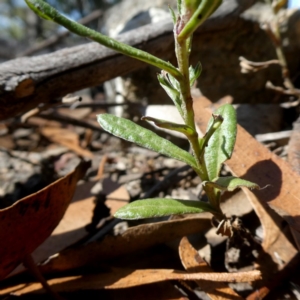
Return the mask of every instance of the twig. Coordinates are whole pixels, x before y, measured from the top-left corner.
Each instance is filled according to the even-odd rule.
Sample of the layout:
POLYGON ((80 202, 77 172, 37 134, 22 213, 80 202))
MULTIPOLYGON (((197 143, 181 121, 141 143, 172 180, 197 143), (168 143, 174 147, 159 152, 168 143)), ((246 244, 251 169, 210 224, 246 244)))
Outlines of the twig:
POLYGON ((241 72, 244 73, 256 72, 262 69, 264 69, 274 64, 279 64, 280 66, 280 61, 275 59, 263 62, 255 62, 248 60, 245 58, 241 56, 242 57, 239 57, 240 62, 241 72))
POLYGON ((107 133, 99 127, 84 121, 73 118, 66 116, 61 115, 57 113, 53 114, 47 114, 41 113, 43 114, 38 115, 38 117, 49 120, 53 120, 70 124, 76 126, 92 129, 93 130, 102 133, 107 133))
POLYGON ((260 134, 255 135, 256 140, 257 140, 260 142, 266 142, 283 139, 288 138, 291 136, 292 130, 285 130, 287 131, 274 132, 270 133, 260 134))
POLYGON ((31 255, 29 254, 30 255, 26 255, 23 261, 24 266, 29 270, 32 274, 41 284, 46 291, 51 295, 53 299, 58 300, 65 300, 54 291, 52 289, 47 282, 43 276, 39 269, 36 265, 31 255))
POLYGON ((155 196, 161 191, 166 189, 172 185, 176 184, 178 182, 187 176, 186 173, 183 176, 179 173, 186 172, 192 173, 194 172, 190 166, 183 166, 172 171, 161 181, 155 185, 143 195, 143 199, 151 198, 155 196))

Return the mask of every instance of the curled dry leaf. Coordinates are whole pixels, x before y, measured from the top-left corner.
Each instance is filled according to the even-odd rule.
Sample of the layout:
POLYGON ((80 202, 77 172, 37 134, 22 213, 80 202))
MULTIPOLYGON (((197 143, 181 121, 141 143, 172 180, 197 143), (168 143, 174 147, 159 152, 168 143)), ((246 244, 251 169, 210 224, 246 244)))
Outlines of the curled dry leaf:
MULTIPOLYGON (((190 272, 198 272, 213 273, 213 271, 207 263, 202 259, 197 251, 193 247, 189 242, 187 238, 183 237, 181 240, 179 247, 179 253, 181 261, 185 269, 190 272)), ((224 283, 217 282, 211 281, 212 282, 206 281, 197 280, 196 283, 211 299, 215 300, 236 299, 234 300, 243 299, 238 294, 224 283)))
MULTIPOLYGON (((152 269, 138 270, 115 268, 109 272, 60 278, 49 280, 48 283, 55 292, 69 292, 79 290, 115 289, 126 288, 171 280, 181 280, 185 281, 196 280, 205 280, 223 282, 246 282, 258 280, 260 279, 260 271, 254 271, 235 273, 185 273, 187 272, 171 269, 152 269)), ((20 288, 13 293, 18 295, 35 291, 38 291, 42 289, 41 284, 35 282, 34 284, 20 288)))
POLYGON ((127 230, 123 234, 116 236, 107 236, 104 240, 97 242, 93 242, 84 246, 81 246, 64 250, 59 255, 54 257, 41 266, 40 269, 43 274, 62 271, 70 270, 86 266, 95 266, 97 263, 105 261, 108 259, 134 252, 140 250, 159 244, 179 238, 186 235, 207 231, 211 226, 210 218, 192 217, 194 218, 186 218, 178 220, 159 222, 151 224, 146 224, 133 227, 127 230))
POLYGON ((25 256, 31 253, 47 238, 58 224, 63 216, 73 196, 76 187, 77 181, 83 177, 86 171, 90 167, 90 162, 82 161, 76 168, 76 169, 64 177, 56 181, 38 192, 28 196, 18 201, 11 206, 7 208, 0 210, 0 239, 1 243, 0 252, 0 280, 5 277, 22 261, 25 256))

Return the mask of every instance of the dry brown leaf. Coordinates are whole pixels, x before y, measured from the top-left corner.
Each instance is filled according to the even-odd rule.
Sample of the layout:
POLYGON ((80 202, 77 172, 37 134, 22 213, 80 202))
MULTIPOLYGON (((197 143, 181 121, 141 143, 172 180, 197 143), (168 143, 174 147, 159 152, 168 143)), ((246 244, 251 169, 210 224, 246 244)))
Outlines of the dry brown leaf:
POLYGON ((33 252, 51 233, 60 221, 64 214, 71 200, 75 190, 77 182, 83 176, 91 163, 82 161, 75 170, 64 177, 56 181, 38 192, 24 198, 18 201, 11 206, 7 208, 0 210, 0 239, 1 243, 0 252, 0 280, 6 276, 23 260, 25 256, 33 252))
POLYGON ((39 262, 60 251, 78 241, 87 235, 89 233, 85 230, 85 226, 89 224, 91 221, 95 204, 95 200, 94 196, 89 198, 85 199, 71 203, 68 208, 64 216, 59 224, 55 229, 50 237, 32 253, 33 258, 35 262, 39 262))
POLYGON ((204 232, 211 227, 211 223, 210 218, 204 218, 199 217, 195 218, 187 218, 178 220, 161 222, 136 226, 129 229, 121 235, 115 236, 108 236, 103 240, 99 242, 93 242, 84 246, 63 250, 58 256, 54 257, 41 266, 40 267, 42 273, 50 273, 52 272, 69 270, 86 266, 93 266, 108 259, 123 255, 147 248, 155 245, 164 243, 186 235, 202 232, 204 232))
MULTIPOLYGON (((109 272, 96 274, 92 274, 68 277, 53 279, 49 280, 48 283, 55 292, 67 292, 81 290, 85 289, 89 290, 96 289, 116 289, 133 287, 153 283, 161 282, 171 280, 181 280, 185 281, 196 280, 205 280, 223 282, 252 282, 260 279, 260 271, 254 271, 235 273, 187 273, 183 271, 168 269, 154 269, 138 270, 114 268, 109 272)), ((35 283, 14 292, 14 294, 19 295, 39 290, 43 289, 40 283, 35 283)), ((1 291, 0 295, 3 294, 1 291)))
MULTIPOLYGON (((265 188, 258 191, 253 191, 261 203, 266 203, 286 220, 296 230, 300 231, 300 178, 298 174, 292 170, 288 163, 269 151, 268 149, 258 142, 240 126, 238 126, 237 140, 232 158, 226 164, 231 170, 233 174, 256 183, 265 188)), ((205 132, 208 120, 210 119, 212 110, 211 111, 212 102, 203 97, 194 100, 195 118, 196 122, 202 132, 205 132)))
MULTIPOLYGON (((187 238, 183 237, 181 240, 179 247, 179 253, 181 261, 185 269, 190 272, 198 272, 213 273, 213 271, 207 263, 202 259, 197 251, 193 247, 189 242, 187 238)), ((209 297, 214 300, 243 299, 234 291, 224 283, 216 282, 209 282, 201 281, 197 280, 196 282, 201 289, 206 292, 209 297)))
POLYGON ((264 232, 264 236, 262 246, 265 252, 269 254, 273 259, 276 263, 279 259, 283 261, 283 264, 289 262, 298 252, 288 239, 280 227, 281 223, 281 218, 277 215, 268 207, 258 200, 256 196, 252 192, 245 188, 242 189, 251 203, 255 211, 261 222, 264 232))
MULTIPOLYGON (((238 131, 235 149, 232 158, 226 163, 229 167, 234 175, 244 178, 257 183, 262 187, 270 184, 271 186, 259 191, 252 192, 245 188, 244 191, 252 205, 262 224, 264 231, 264 240, 262 245, 266 254, 259 256, 260 267, 263 273, 264 282, 259 283, 265 293, 270 290, 264 287, 267 281, 278 267, 274 262, 278 263, 278 259, 283 260, 282 264, 290 262, 297 253, 297 251, 287 238, 282 230, 281 219, 270 207, 279 213, 287 220, 292 227, 298 230, 300 227, 298 222, 297 209, 300 203, 297 191, 299 188, 295 182, 299 181, 299 176, 295 173, 287 163, 271 152, 246 132, 242 127, 238 126, 238 131), (272 256, 272 260, 269 259, 268 255, 272 256)), ((200 98, 195 101, 196 113, 196 120, 202 131, 204 132, 205 124, 210 117, 211 111, 211 103, 205 98, 200 98)), ((254 298, 259 294, 253 293, 254 298)))
MULTIPOLYGON (((33 251, 31 255, 35 263, 39 263, 45 260, 52 255, 53 255, 73 244, 85 237, 88 233, 84 227, 92 221, 93 210, 95 206, 95 197, 89 197, 91 198, 84 199, 80 201, 76 201, 70 204, 67 209, 65 214, 59 224, 52 233, 50 237, 45 240, 39 247, 33 251)), ((24 266, 20 265, 9 275, 11 276, 24 270, 24 266)))
POLYGON ((79 144, 79 139, 77 134, 67 129, 62 128, 44 127, 40 129, 41 134, 51 141, 66 147, 81 156, 89 158, 93 158, 93 153, 88 150, 82 148, 79 144))

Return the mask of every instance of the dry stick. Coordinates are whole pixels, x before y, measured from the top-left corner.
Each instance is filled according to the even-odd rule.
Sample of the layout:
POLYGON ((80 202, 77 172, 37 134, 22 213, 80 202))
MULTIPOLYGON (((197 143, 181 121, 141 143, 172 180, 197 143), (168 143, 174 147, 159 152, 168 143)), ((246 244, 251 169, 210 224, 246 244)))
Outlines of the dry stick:
MULTIPOLYGON (((18 57, 25 56, 29 56, 48 47, 53 46, 59 42, 70 34, 70 31, 67 30, 52 36, 44 41, 33 46, 18 55, 18 57)), ((79 20, 78 19, 78 23, 83 24, 87 24, 102 16, 103 12, 100 10, 95 10, 90 14, 83 18, 79 20)))
POLYGON ((56 113, 54 114, 41 114, 37 116, 39 117, 48 120, 53 120, 61 122, 64 122, 72 125, 81 127, 88 128, 101 133, 107 133, 98 126, 96 126, 87 122, 66 116, 61 115, 61 114, 56 113))
MULTIPOLYGON (((125 106, 130 105, 128 104, 130 103, 110 103, 106 103, 102 101, 94 101, 90 103, 76 103, 72 105, 72 109, 85 108, 106 108, 118 106, 125 106)), ((67 104, 64 104, 59 106, 60 107, 65 107, 69 108, 71 106, 67 104)), ((129 104, 132 105, 133 105, 133 103, 131 103, 129 104)))
MULTIPOLYGON (((59 102, 48 102, 50 103, 46 103, 43 105, 30 110, 22 115, 20 119, 22 123, 25 123, 29 118, 39 114, 46 110, 47 110, 61 103, 59 102)), ((60 100, 62 104, 63 103, 69 103, 69 107, 70 105, 70 103, 72 103, 76 101, 81 101, 81 97, 76 95, 71 97, 67 95, 60 100)))
POLYGON ((24 257, 23 262, 24 265, 32 274, 41 284, 46 291, 51 295, 53 299, 58 300, 63 300, 65 299, 60 296, 54 291, 52 289, 47 282, 41 273, 39 269, 36 265, 31 255, 29 254, 24 257))

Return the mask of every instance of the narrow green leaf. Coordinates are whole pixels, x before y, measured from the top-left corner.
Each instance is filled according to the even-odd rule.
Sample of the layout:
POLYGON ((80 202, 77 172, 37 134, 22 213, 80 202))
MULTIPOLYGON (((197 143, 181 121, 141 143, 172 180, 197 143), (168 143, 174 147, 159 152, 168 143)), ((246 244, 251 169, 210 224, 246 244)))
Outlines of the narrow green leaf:
POLYGON ((50 20, 66 28, 70 31, 80 36, 86 37, 114 50, 123 54, 129 56, 157 67, 166 71, 172 74, 177 78, 181 78, 182 76, 178 69, 170 63, 148 53, 115 40, 91 29, 84 26, 65 17, 61 14, 55 9, 43 0, 25 0, 27 4, 34 12, 40 16, 45 19, 50 20))
POLYGON ((149 218, 154 217, 160 217, 178 214, 185 214, 206 212, 210 212, 215 213, 214 209, 210 205, 210 204, 199 201, 183 200, 172 199, 164 198, 155 198, 151 199, 138 200, 133 202, 121 208, 113 215, 117 218, 130 220, 137 219, 149 218))
POLYGON ((183 0, 177 0, 177 7, 179 15, 181 15, 182 1, 183 0))
POLYGON ((113 115, 107 114, 101 114, 97 116, 99 122, 103 129, 107 131, 116 136, 137 144, 144 147, 155 151, 167 156, 177 159, 186 163, 194 168, 198 168, 196 162, 193 156, 189 153, 183 150, 175 145, 169 141, 159 136, 153 132, 138 125, 129 120, 122 118, 117 117, 113 115))
POLYGON ((194 69, 192 66, 190 66, 189 71, 190 82, 190 86, 193 86, 194 83, 198 78, 201 74, 202 70, 202 66, 200 62, 199 61, 195 67, 194 69))
POLYGON ((220 177, 216 178, 212 181, 211 182, 205 181, 202 183, 205 187, 207 185, 220 190, 233 191, 238 188, 242 187, 246 187, 250 189, 260 189, 259 185, 255 183, 236 177, 232 176, 228 176, 230 177, 220 177))
POLYGON ((173 20, 173 24, 176 24, 177 19, 176 15, 174 11, 170 6, 169 4, 169 7, 168 7, 171 14, 172 20, 173 20))
POLYGON ((176 78, 169 73, 167 73, 167 76, 173 87, 178 91, 180 91, 180 84, 176 78))
POLYGON ((163 74, 158 74, 158 79, 160 84, 167 94, 172 100, 180 114, 183 118, 183 112, 181 107, 182 103, 180 96, 180 93, 173 85, 169 80, 166 75, 167 74, 161 73, 163 74))
MULTIPOLYGON (((209 140, 207 147, 205 149, 204 157, 208 173, 208 176, 211 181, 215 178, 219 176, 219 174, 222 164, 231 157, 234 148, 236 137, 237 127, 236 114, 235 110, 231 104, 225 104, 217 109, 213 114, 220 114, 223 118, 223 122, 219 128, 215 131, 209 140)), ((211 119, 208 125, 208 129, 214 122, 214 118, 211 119)))
POLYGON ((212 119, 212 124, 210 124, 209 128, 205 135, 204 134, 203 138, 199 139, 199 145, 201 150, 200 155, 201 159, 203 157, 206 148, 210 139, 218 128, 220 127, 223 121, 223 117, 221 115, 217 115, 213 114, 212 119))
POLYGON ((46 20, 53 20, 50 17, 43 13, 42 9, 40 7, 38 2, 32 2, 28 0, 25 0, 26 3, 31 10, 40 17, 46 20))
POLYGON ((146 116, 141 119, 149 122, 153 122, 157 127, 162 128, 168 129, 170 130, 179 132, 184 134, 188 137, 193 135, 194 133, 193 129, 190 127, 188 125, 175 123, 151 117, 146 116))

